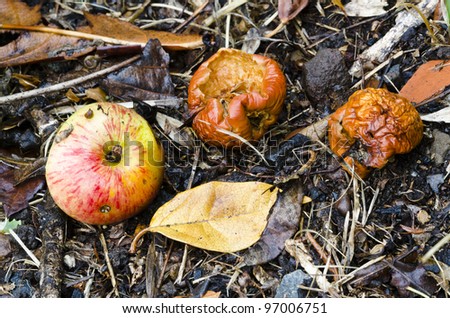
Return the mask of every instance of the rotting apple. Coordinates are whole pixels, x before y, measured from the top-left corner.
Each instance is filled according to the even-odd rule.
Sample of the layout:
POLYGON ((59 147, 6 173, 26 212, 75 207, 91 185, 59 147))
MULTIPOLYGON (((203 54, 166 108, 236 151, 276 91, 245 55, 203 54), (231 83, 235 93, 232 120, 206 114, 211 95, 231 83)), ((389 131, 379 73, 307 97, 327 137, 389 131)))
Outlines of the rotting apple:
POLYGON ((49 153, 46 168, 46 179, 49 191, 56 204, 67 214, 73 218, 84 223, 102 225, 117 223, 137 214, 154 199, 162 183, 164 164, 163 150, 147 121, 133 110, 117 104, 109 103, 94 103, 83 107, 74 112, 59 128, 49 153))

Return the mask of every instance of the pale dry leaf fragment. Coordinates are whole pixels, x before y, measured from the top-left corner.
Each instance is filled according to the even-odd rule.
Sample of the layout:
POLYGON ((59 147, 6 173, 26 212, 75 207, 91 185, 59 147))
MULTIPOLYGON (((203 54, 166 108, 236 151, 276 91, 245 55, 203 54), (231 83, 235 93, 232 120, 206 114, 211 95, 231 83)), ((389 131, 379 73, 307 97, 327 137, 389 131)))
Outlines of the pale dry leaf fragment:
POLYGON ((235 252, 247 248, 256 242, 260 237, 267 224, 267 218, 272 206, 276 201, 278 189, 269 184, 260 182, 223 182, 213 181, 180 193, 157 210, 150 223, 149 228, 143 231, 158 232, 170 238, 199 248, 221 252, 235 252))
POLYGON ((431 122, 435 122, 450 123, 450 107, 447 107, 433 113, 422 115, 420 116, 423 121, 431 122))
POLYGON ((348 16, 355 17, 372 17, 382 15, 387 12, 382 8, 388 5, 387 1, 381 0, 353 0, 343 6, 348 16))
POLYGON ((286 241, 285 246, 287 252, 292 256, 293 256, 297 263, 301 265, 308 274, 314 279, 320 289, 321 288, 324 292, 328 292, 332 297, 339 297, 339 293, 335 287, 328 281, 323 273, 313 262, 311 255, 309 255, 306 248, 304 244, 297 240, 291 239, 286 241))

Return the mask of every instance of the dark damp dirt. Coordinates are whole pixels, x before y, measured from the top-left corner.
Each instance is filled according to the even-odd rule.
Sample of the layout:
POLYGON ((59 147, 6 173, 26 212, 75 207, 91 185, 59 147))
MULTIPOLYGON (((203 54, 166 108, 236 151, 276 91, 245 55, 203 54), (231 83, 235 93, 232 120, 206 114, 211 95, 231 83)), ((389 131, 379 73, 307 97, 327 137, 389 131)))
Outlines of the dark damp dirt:
MULTIPOLYGON (((155 118, 157 111, 190 125, 184 101, 175 107, 148 111, 144 115, 155 130, 165 149, 167 161, 164 182, 158 196, 142 214, 113 226, 90 226, 68 218, 52 204, 45 186, 29 199, 30 206, 11 215, 10 219, 22 222, 14 231, 30 253, 40 261, 39 267, 12 236, 3 234, 0 246, 0 297, 143 297, 202 297, 212 294, 216 297, 274 297, 280 285, 291 295, 306 297, 432 297, 448 297, 450 255, 448 243, 435 251, 428 261, 422 262, 424 255, 450 233, 450 178, 448 174, 450 161, 449 124, 426 122, 422 142, 411 153, 397 156, 384 169, 373 171, 364 182, 353 180, 340 166, 341 161, 329 152, 326 135, 319 143, 298 135, 287 144, 284 137, 291 132, 317 122, 343 104, 355 89, 351 88, 359 79, 349 77, 348 70, 360 53, 372 45, 394 26, 398 11, 392 10, 380 17, 358 18, 347 17, 328 1, 320 1, 321 13, 313 1, 273 39, 261 39, 256 52, 274 58, 284 71, 288 84, 284 110, 270 131, 255 147, 267 160, 268 166, 253 149, 224 150, 203 144, 191 133, 181 137, 181 142, 164 133, 155 118), (242 253, 224 254, 189 247, 158 234, 146 235, 139 243, 135 255, 128 252, 134 235, 149 224, 152 214, 163 204, 184 190, 214 180, 243 181, 256 180, 288 186, 297 178, 305 195, 312 200, 304 203, 295 238, 305 246, 311 263, 324 272, 328 257, 331 266, 326 275, 337 291, 334 295, 317 284, 308 274, 284 277, 297 271, 305 271, 301 261, 285 249, 274 260, 253 266, 240 266, 242 253), (316 154, 314 162, 298 176, 294 173, 311 158, 311 152, 316 154), (342 279, 363 266, 368 268, 351 279, 342 279), (43 275, 49 283, 44 286, 40 282, 43 275)), ((64 90, 50 96, 40 96, 0 106, 1 173, 5 165, 19 168, 22 164, 43 157, 49 137, 56 127, 68 115, 57 110, 74 104, 64 90)), ((213 2, 187 27, 187 31, 204 35, 205 47, 199 50, 170 52, 170 69, 176 96, 185 100, 190 76, 199 64, 225 45, 225 38, 219 35, 229 31, 233 47, 241 48, 247 33, 255 25, 262 32, 273 30, 279 21, 263 24, 277 11, 273 1, 250 1, 233 11, 228 29, 225 16, 207 28, 198 27, 215 10, 226 5, 226 1, 213 2)), ((394 92, 405 84, 419 66, 429 60, 450 58, 450 49, 444 45, 433 43, 425 26, 421 25, 403 35, 394 51, 402 50, 407 53, 392 61, 363 83, 364 87, 383 87, 394 92)), ((0 69, 0 95, 11 95, 25 88, 12 74, 21 73, 40 79, 39 87, 49 86, 64 80, 81 76, 84 65, 79 61, 46 62, 0 69)), ((154 24, 157 29, 171 31, 187 18, 180 11, 155 6, 146 8, 133 23, 141 26, 149 22, 168 21, 154 24)), ((73 27, 85 23, 79 14, 46 2, 40 10, 49 23, 57 9, 63 25, 73 27)), ((124 17, 135 13, 142 1, 122 1, 127 4, 88 6, 91 13, 111 13, 124 17)), ((421 113, 430 113, 445 107, 448 101, 443 97, 418 108, 421 113)), ((447 26, 433 22, 432 28, 443 44, 448 41, 447 26)), ((80 93, 99 85, 100 80, 92 80, 73 89, 80 93)), ((174 1, 174 6, 182 10, 196 11, 189 1, 174 1)), ((14 33, 0 33, 0 45, 15 40, 14 33)), ((128 57, 115 57, 102 60, 105 68, 128 57)), ((0 206, 0 222, 5 218, 5 208, 0 206)), ((110 96, 113 101, 120 101, 120 96, 110 96)), ((396 1, 388 1, 390 9, 396 1)))

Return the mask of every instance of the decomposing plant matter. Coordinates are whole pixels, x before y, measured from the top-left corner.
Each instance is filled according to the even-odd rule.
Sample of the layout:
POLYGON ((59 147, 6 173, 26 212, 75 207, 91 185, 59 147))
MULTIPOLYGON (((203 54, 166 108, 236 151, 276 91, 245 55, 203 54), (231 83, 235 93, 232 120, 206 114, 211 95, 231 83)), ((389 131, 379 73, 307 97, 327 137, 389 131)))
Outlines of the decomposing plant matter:
POLYGON ((369 173, 371 168, 381 168, 385 166, 390 158, 397 154, 403 154, 409 152, 420 143, 423 133, 423 125, 418 112, 407 99, 384 89, 367 88, 356 92, 349 98, 348 102, 329 117, 329 140, 331 149, 338 155, 343 157, 346 162, 355 169, 356 173, 362 178, 366 177, 369 173))
POLYGON ((242 144, 241 140, 231 134, 235 134, 247 140, 258 140, 266 131, 269 126, 275 123, 281 111, 286 93, 286 84, 284 76, 276 62, 270 58, 233 49, 222 49, 201 65, 192 78, 188 90, 188 105, 191 113, 196 115, 193 122, 193 127, 201 139, 209 143, 227 147, 238 146, 242 144))

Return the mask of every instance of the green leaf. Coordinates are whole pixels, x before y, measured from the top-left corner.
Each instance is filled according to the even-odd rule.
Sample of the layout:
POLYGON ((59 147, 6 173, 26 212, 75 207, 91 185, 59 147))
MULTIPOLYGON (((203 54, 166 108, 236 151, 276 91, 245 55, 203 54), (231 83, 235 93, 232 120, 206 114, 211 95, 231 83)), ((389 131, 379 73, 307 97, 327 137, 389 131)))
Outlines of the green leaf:
POLYGON ((5 234, 9 233, 10 230, 14 230, 19 226, 21 225, 21 221, 15 220, 11 220, 5 219, 4 221, 0 222, 0 233, 5 234))

